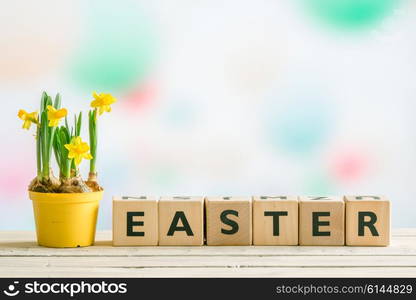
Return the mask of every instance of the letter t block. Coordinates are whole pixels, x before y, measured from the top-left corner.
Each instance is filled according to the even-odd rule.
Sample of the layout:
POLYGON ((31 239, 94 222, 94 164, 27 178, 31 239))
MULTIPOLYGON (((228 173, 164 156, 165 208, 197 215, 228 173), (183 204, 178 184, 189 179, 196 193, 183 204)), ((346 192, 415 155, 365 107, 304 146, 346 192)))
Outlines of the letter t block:
POLYGON ((298 199, 294 196, 261 196, 259 197, 253 197, 253 245, 298 245, 298 199))
POLYGON ((345 207, 343 199, 340 197, 299 197, 299 244, 305 246, 314 246, 318 245, 325 246, 343 246, 345 243, 345 207))
POLYGON ((346 196, 344 197, 346 208, 346 245, 351 246, 388 246, 390 242, 390 202, 385 197, 377 196, 346 196))
POLYGON ((113 246, 154 246, 158 244, 158 200, 154 197, 150 197, 143 196, 139 197, 113 197, 113 246))

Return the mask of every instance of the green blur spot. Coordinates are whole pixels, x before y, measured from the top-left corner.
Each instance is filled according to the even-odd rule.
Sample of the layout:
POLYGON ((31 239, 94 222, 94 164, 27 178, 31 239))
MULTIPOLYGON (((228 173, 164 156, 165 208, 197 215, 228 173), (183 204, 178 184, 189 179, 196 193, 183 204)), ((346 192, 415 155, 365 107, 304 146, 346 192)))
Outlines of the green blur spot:
POLYGON ((309 13, 315 16, 320 20, 334 27, 342 29, 350 29, 350 30, 367 28, 380 22, 385 17, 393 12, 394 8, 397 7, 400 0, 300 0, 309 13))
POLYGON ((324 175, 319 173, 310 174, 303 184, 302 193, 306 195, 329 195, 333 193, 334 191, 334 187, 332 183, 331 179, 324 175))
POLYGON ((169 187, 175 182, 177 178, 177 174, 176 170, 168 166, 160 166, 152 171, 149 176, 150 181, 155 185, 158 187, 164 188, 169 187))
POLYGON ((70 75, 77 85, 86 90, 102 90, 115 92, 133 88, 148 74, 154 60, 155 44, 155 39, 149 24, 135 1, 124 1, 119 3, 108 1, 95 1, 84 2, 86 15, 85 20, 85 38, 76 52, 70 65, 70 75))

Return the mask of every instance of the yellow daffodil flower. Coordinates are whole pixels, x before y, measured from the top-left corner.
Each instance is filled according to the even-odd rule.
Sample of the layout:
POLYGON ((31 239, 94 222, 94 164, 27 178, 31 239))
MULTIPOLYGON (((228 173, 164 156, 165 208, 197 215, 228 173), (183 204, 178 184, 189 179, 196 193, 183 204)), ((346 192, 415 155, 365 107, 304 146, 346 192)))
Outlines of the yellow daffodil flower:
POLYGON ((100 115, 105 112, 111 112, 111 106, 109 106, 117 101, 118 100, 111 95, 112 94, 107 94, 103 93, 97 94, 95 91, 93 94, 94 99, 91 103, 91 107, 94 108, 98 108, 99 115, 100 115))
POLYGON ((24 121, 22 128, 25 129, 29 130, 31 126, 32 123, 38 124, 38 113, 36 112, 29 113, 22 109, 20 109, 18 113, 18 117, 22 120, 24 121))
POLYGON ((49 127, 54 127, 58 126, 60 119, 66 116, 67 114, 67 110, 64 108, 56 110, 53 106, 49 105, 47 107, 48 112, 47 115, 49 122, 49 127))
POLYGON ((65 148, 69 151, 68 156, 69 159, 74 159, 77 166, 81 163, 82 159, 86 159, 89 160, 93 158, 91 154, 89 152, 90 148, 87 143, 83 142, 81 138, 82 137, 75 137, 71 140, 71 144, 64 144, 65 148))

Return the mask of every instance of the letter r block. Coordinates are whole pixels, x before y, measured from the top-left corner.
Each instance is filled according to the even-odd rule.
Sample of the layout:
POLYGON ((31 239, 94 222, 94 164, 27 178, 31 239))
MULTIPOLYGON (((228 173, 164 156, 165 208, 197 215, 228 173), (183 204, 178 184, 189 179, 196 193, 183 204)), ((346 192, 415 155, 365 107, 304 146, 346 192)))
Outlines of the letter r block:
POLYGON ((306 246, 308 245, 313 246, 317 245, 328 246, 341 246, 345 244, 345 207, 343 199, 340 197, 299 197, 299 244, 306 246))
POLYGON ((200 246, 204 244, 204 216, 203 212, 204 206, 204 197, 162 197, 159 202, 159 245, 192 246, 200 246))
POLYGON ((261 196, 259 197, 253 197, 253 245, 298 245, 298 199, 294 196, 261 196))
POLYGON ((346 196, 344 197, 346 208, 346 245, 351 246, 388 246, 390 242, 390 202, 385 197, 377 196, 346 196))
POLYGON ((252 205, 250 197, 207 197, 205 201, 206 211, 206 223, 207 245, 252 245, 252 205))
POLYGON ((137 246, 141 245, 146 246, 154 246, 158 244, 158 200, 154 197, 150 197, 143 196, 139 197, 113 197, 113 246, 137 246))

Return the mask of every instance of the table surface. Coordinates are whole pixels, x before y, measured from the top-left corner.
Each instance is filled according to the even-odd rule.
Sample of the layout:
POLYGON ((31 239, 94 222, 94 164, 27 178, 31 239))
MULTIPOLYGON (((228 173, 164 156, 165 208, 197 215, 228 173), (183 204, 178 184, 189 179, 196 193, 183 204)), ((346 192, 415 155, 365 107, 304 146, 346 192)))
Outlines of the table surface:
POLYGON ((90 247, 61 249, 40 247, 36 244, 34 232, 24 231, 0 231, 0 277, 416 277, 416 229, 395 229, 393 233, 391 245, 387 247, 344 247, 292 246, 226 246, 174 247, 161 246, 155 247, 113 247, 111 243, 111 231, 97 232, 95 245, 90 247))

